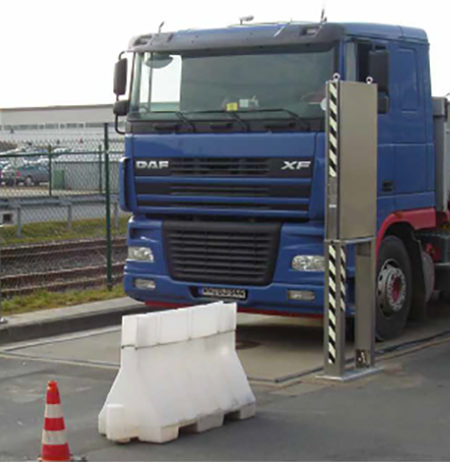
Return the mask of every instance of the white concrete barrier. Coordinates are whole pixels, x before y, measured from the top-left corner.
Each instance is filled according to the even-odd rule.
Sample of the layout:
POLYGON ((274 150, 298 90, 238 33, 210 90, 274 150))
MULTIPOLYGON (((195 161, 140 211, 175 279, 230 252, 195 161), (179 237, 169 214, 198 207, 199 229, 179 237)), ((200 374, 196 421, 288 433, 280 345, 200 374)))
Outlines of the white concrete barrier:
POLYGON ((177 438, 180 428, 185 427, 189 430, 199 432, 222 425, 225 415, 238 419, 250 418, 255 412, 255 399, 235 350, 236 304, 218 302, 211 304, 176 310, 138 315, 124 316, 122 323, 121 360, 120 369, 99 416, 99 432, 112 441, 127 442, 134 438, 149 442, 163 443, 177 438))

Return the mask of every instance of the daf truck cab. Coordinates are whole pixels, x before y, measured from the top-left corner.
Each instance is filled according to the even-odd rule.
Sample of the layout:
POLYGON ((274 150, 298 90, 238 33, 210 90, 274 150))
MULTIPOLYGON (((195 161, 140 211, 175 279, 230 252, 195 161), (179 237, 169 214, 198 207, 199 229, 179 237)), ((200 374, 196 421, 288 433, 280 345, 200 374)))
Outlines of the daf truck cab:
MULTIPOLYGON (((126 294, 151 306, 181 307, 217 299, 236 300, 241 311, 294 316, 323 316, 324 280, 325 125, 324 118, 325 83, 338 74, 341 79, 365 82, 369 76, 378 87, 377 288, 376 329, 379 340, 399 336, 410 318, 424 319, 426 304, 433 290, 450 291, 449 177, 448 106, 446 98, 432 98, 429 61, 429 46, 426 33, 419 29, 378 24, 288 23, 242 25, 212 30, 189 30, 142 35, 131 40, 128 59, 122 56, 116 65, 114 87, 117 98, 114 110, 117 117, 125 116, 125 155, 120 165, 120 207, 132 213, 128 228, 128 253, 124 281, 126 294)), ((348 315, 352 315, 355 268, 351 247, 347 263, 348 315)))

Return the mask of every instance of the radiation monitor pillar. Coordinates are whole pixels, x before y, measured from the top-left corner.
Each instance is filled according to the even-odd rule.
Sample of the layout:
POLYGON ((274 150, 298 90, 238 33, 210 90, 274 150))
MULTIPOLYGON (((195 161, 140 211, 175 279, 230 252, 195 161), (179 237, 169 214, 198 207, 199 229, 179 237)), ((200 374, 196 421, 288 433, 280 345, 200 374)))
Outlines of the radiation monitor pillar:
POLYGON ((377 86, 370 81, 366 83, 341 81, 336 74, 332 81, 327 82, 326 137, 326 184, 324 253, 325 257, 324 332, 324 378, 343 380, 374 372, 376 271, 375 244, 376 240, 377 180, 377 86), (348 306, 349 286, 348 272, 351 267, 355 267, 355 321, 354 368, 346 368, 346 321, 352 308, 348 306))

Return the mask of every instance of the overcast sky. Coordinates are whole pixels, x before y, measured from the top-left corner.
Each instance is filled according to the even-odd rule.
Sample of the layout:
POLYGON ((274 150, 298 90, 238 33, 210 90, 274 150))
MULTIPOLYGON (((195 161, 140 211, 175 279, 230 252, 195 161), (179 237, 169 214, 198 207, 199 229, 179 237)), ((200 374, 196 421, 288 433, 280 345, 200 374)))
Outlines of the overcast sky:
POLYGON ((112 85, 113 66, 119 52, 127 47, 129 39, 135 35, 156 31, 161 22, 165 21, 164 31, 186 28, 218 27, 237 23, 240 16, 254 15, 256 22, 281 20, 318 21, 324 3, 329 21, 374 22, 419 27, 427 31, 431 47, 431 59, 433 95, 442 95, 450 91, 450 0, 407 1, 403 0, 265 0, 108 0, 0 0, 1 12, 0 35, 1 53, 0 80, 0 108, 12 107, 107 103, 113 102, 112 85))

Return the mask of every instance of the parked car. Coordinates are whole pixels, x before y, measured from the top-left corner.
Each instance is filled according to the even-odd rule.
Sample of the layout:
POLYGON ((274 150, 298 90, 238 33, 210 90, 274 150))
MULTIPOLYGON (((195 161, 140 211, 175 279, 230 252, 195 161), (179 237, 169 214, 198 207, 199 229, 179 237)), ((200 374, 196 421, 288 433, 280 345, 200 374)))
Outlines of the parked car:
POLYGON ((0 160, 0 184, 2 180, 2 171, 9 165, 9 161, 7 160, 0 160))
POLYGON ((38 162, 26 162, 19 166, 7 165, 2 171, 2 181, 6 183, 6 185, 10 186, 18 184, 23 184, 26 186, 38 185, 41 183, 49 181, 49 172, 48 163, 38 162))

